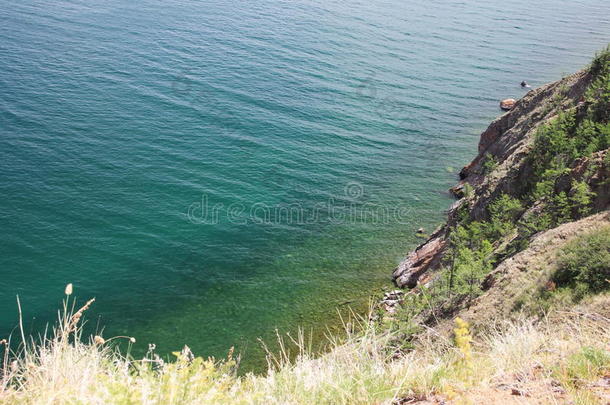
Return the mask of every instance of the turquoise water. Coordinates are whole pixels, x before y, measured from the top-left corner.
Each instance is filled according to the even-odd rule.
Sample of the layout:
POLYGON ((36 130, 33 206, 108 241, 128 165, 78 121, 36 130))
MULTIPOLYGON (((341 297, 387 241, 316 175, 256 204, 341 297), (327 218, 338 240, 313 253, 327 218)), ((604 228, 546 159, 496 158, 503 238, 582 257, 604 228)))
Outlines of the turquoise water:
POLYGON ((135 352, 143 352, 152 341, 163 354, 188 343, 197 354, 222 356, 232 344, 244 353, 245 367, 260 365, 261 353, 256 337, 271 341, 275 327, 286 332, 301 324, 319 334, 345 304, 362 305, 373 290, 389 285, 390 271, 416 242, 414 229, 438 225, 451 201, 445 190, 455 181, 456 171, 474 155, 479 133, 498 112, 497 100, 524 94, 518 83, 524 79, 536 86, 582 67, 608 41, 610 30, 606 1, 490 1, 480 4, 458 1, 249 1, 236 4, 217 1, 43 1, 23 0, 19 2, 0 1, 0 334, 7 335, 17 323, 16 294, 22 299, 27 330, 35 333, 54 317, 66 283, 73 282, 77 299, 98 298, 88 317, 90 329, 105 327, 104 336, 135 335, 135 352))

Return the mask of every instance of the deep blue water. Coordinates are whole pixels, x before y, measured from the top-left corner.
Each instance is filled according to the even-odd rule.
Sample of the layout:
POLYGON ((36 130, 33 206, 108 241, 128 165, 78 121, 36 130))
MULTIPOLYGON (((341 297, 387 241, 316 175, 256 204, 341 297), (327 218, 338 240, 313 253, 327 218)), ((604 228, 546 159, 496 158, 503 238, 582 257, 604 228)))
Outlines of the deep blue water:
POLYGON ((392 268, 417 241, 413 234, 420 225, 430 230, 441 221, 451 200, 444 191, 455 181, 456 171, 474 155, 480 131, 498 114, 498 99, 524 95, 518 84, 524 79, 537 86, 583 67, 610 39, 607 0, 573 1, 363 1, 253 0, 236 3, 223 1, 0 1, 0 334, 9 334, 17 320, 15 296, 20 294, 28 331, 36 332, 54 317, 66 283, 73 282, 77 299, 98 298, 89 316, 90 327, 105 326, 104 336, 133 335, 140 353, 152 341, 163 354, 188 344, 200 355, 223 355, 232 344, 244 352, 246 366, 261 359, 256 338, 272 339, 274 328, 289 330, 300 324, 320 331, 343 303, 363 303, 374 289, 387 285, 392 268))

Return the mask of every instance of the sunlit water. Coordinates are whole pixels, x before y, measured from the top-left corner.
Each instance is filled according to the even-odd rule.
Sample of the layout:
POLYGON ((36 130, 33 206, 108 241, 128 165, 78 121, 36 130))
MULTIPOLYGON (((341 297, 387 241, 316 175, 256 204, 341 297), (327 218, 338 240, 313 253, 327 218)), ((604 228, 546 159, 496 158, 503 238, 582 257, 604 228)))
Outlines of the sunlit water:
POLYGON ((16 294, 21 298, 27 331, 38 333, 54 317, 66 283, 73 282, 77 299, 98 298, 88 317, 91 329, 105 327, 104 336, 135 335, 135 353, 142 353, 152 341, 163 355, 188 343, 197 354, 223 356, 232 344, 244 353, 245 368, 259 366, 262 358, 257 336, 269 342, 276 327, 285 332, 301 325, 319 335, 340 308, 364 306, 370 293, 389 284, 390 271, 417 241, 413 231, 438 225, 451 201, 445 190, 455 181, 456 171, 474 155, 479 133, 498 113, 498 99, 524 95, 519 83, 524 79, 536 86, 582 67, 610 38, 607 1, 359 1, 103 1, 24 1, 0 1, 0 333, 8 335, 17 323, 16 294))

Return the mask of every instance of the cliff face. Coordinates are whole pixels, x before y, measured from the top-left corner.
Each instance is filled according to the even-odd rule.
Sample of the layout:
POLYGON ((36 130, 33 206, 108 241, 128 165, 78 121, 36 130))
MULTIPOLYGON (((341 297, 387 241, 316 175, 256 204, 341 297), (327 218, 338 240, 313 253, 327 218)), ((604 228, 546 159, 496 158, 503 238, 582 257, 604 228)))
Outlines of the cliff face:
MULTIPOLYGON (((591 86, 599 87, 600 75, 590 67, 579 72, 529 92, 517 102, 513 109, 494 120, 481 135, 476 158, 461 170, 459 183, 451 189, 458 199, 449 210, 447 222, 405 258, 393 272, 393 278, 399 287, 413 288, 433 282, 439 271, 446 265, 452 231, 462 221, 486 221, 489 217, 489 205, 501 196, 506 195, 526 201, 517 221, 538 215, 545 205, 544 201, 525 197, 532 192, 536 161, 531 155, 537 134, 542 126, 551 124, 567 113, 576 124, 587 115, 591 115, 592 103, 591 86)), ((552 184, 554 195, 569 195, 575 182, 584 183, 589 187, 591 199, 588 203, 591 213, 608 210, 610 202, 610 166, 607 148, 567 162, 567 166, 552 184)), ((517 236, 513 234, 504 237, 505 241, 494 244, 495 253, 517 236)), ((602 105, 601 114, 597 111, 596 119, 607 122, 607 106, 602 105)), ((602 61, 608 67, 608 55, 602 61)), ((601 87, 605 88, 609 85, 602 82, 601 87)))

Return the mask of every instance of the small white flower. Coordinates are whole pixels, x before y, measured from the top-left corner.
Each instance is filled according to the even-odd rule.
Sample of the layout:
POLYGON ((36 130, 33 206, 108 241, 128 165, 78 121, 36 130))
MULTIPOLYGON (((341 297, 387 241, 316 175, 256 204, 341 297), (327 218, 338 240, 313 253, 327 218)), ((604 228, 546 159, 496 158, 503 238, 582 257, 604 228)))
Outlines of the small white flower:
POLYGON ((70 295, 72 294, 73 290, 73 285, 74 284, 70 283, 66 285, 65 290, 65 294, 69 296, 70 295))

